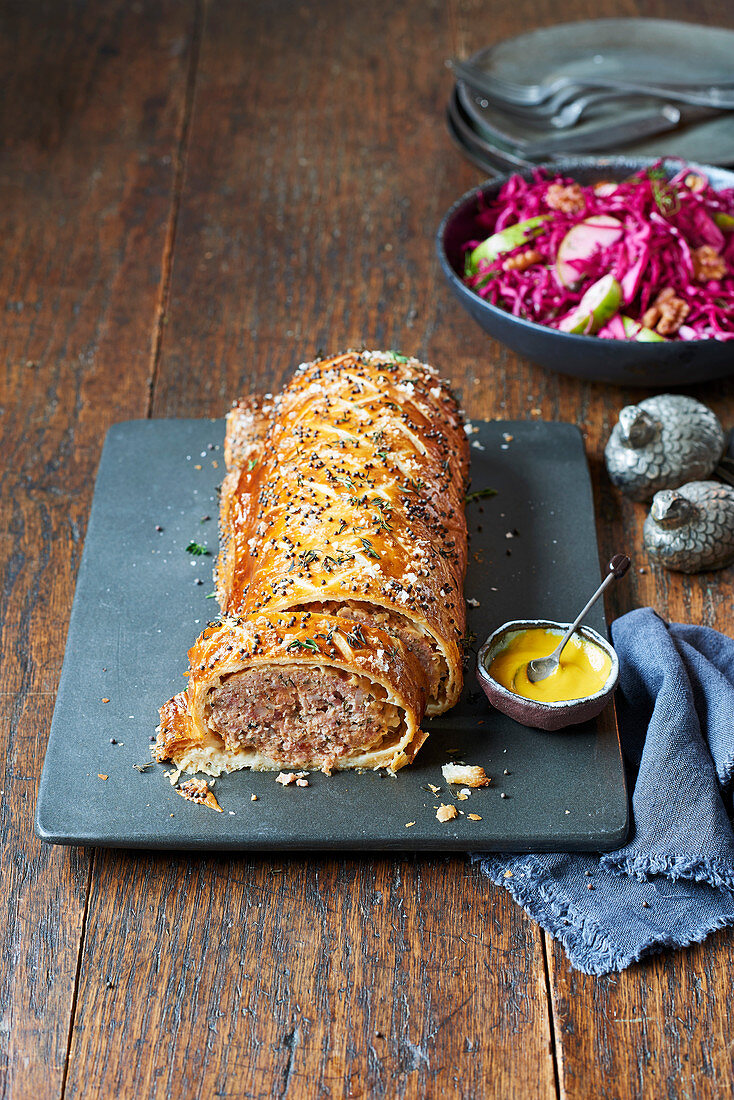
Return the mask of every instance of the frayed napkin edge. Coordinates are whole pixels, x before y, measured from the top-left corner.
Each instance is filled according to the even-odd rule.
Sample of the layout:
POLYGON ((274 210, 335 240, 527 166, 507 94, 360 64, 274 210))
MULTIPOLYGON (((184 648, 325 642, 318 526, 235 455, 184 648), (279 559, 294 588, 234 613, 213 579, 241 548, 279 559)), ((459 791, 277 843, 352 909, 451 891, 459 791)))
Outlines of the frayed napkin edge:
MULTIPOLYGON (((470 853, 471 862, 478 862, 482 871, 498 886, 504 887, 527 914, 562 946, 572 966, 586 974, 599 976, 624 970, 631 964, 671 947, 680 948, 701 942, 710 934, 734 923, 734 915, 713 918, 692 932, 676 937, 665 935, 652 936, 638 945, 634 951, 620 954, 595 922, 582 915, 567 897, 562 897, 555 882, 542 878, 531 883, 505 876, 507 862, 481 853, 470 853)), ((536 865, 536 873, 543 874, 536 865)))
POLYGON ((627 874, 633 876, 639 881, 647 881, 654 876, 663 875, 672 881, 685 880, 702 883, 717 889, 725 889, 734 893, 734 869, 729 863, 717 858, 708 858, 703 856, 686 858, 673 855, 650 857, 639 855, 633 857, 625 856, 619 853, 608 853, 600 857, 600 867, 604 870, 619 876, 627 874))

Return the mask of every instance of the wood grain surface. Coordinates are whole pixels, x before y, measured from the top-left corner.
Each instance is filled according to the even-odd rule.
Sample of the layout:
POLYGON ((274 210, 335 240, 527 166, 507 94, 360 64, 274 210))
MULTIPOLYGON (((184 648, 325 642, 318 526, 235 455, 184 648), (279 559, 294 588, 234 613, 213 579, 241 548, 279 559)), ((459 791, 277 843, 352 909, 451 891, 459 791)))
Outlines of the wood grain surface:
POLYGON ((181 137, 193 11, 175 2, 159 4, 155 16, 124 1, 103 4, 31 3, 4 6, 0 31, 1 108, 0 215, 3 261, 0 265, 2 454, 2 573, 0 695, 3 760, 0 889, 7 911, 0 934, 0 1045, 2 1096, 55 1097, 62 1093, 93 852, 43 847, 33 835, 33 808, 63 655, 66 631, 102 438, 111 422, 148 414, 152 342, 160 301, 162 260, 172 212, 174 175, 181 137))
MULTIPOLYGON (((543 372, 486 338, 453 301, 434 260, 433 235, 443 210, 481 177, 451 146, 442 121, 450 80, 443 59, 536 26, 601 15, 664 16, 734 26, 734 13, 724 0, 658 3, 611 0, 602 13, 590 0, 477 2, 316 0, 172 0, 7 3, 0 13, 2 288, 3 513, 1 715, 6 764, 2 795, 0 883, 9 910, 0 935, 0 1096, 5 1097, 326 1097, 709 1098, 730 1096, 733 1066, 728 1007, 734 933, 725 930, 686 952, 667 953, 603 979, 572 971, 562 951, 464 859, 451 857, 257 858, 53 849, 33 837, 32 815, 97 463, 108 424, 136 416, 221 415, 237 393, 276 388, 301 359, 354 344, 400 348, 432 360, 454 381, 471 416, 572 420, 584 429, 594 483, 601 556, 640 546, 643 507, 620 500, 603 474, 602 449, 619 407, 643 393, 581 383, 543 372)), ((611 590, 609 617, 648 603, 670 618, 732 628, 732 571, 684 578, 655 569, 639 555, 632 581, 611 590)), ((730 382, 689 389, 734 423, 730 382)))

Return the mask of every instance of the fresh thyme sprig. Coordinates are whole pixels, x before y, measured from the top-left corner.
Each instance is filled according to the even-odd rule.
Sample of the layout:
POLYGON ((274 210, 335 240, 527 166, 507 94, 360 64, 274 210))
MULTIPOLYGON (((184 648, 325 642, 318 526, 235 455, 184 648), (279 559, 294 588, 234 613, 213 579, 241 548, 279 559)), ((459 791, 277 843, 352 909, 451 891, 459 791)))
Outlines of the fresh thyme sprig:
POLYGON ((465 503, 468 503, 472 501, 490 497, 497 495, 497 490, 490 488, 484 488, 470 493, 465 496, 465 503))

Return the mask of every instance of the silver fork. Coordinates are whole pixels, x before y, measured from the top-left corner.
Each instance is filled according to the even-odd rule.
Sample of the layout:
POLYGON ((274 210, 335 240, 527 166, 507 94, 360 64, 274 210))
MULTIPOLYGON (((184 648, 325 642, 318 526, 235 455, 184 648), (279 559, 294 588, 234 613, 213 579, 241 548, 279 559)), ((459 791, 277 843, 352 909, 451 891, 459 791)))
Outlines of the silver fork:
POLYGON ((734 82, 726 81, 714 86, 706 83, 662 85, 623 79, 596 77, 591 81, 581 82, 570 77, 559 77, 546 84, 519 85, 489 74, 471 62, 454 59, 447 62, 448 67, 462 80, 494 101, 513 103, 517 106, 533 107, 544 103, 557 93, 570 87, 575 87, 582 93, 596 89, 606 89, 656 95, 661 97, 695 105, 717 107, 721 109, 734 109, 734 82))
MULTIPOLYGON (((531 118, 543 124, 547 121, 556 129, 560 130, 570 128, 591 108, 618 100, 627 101, 630 107, 639 106, 640 94, 622 90, 595 91, 583 94, 577 86, 573 85, 556 93, 543 104, 535 108, 521 108, 515 104, 503 101, 500 108, 506 113, 523 118, 527 121, 531 118)), ((490 100, 481 93, 473 90, 472 94, 475 101, 483 110, 490 106, 490 100)), ((654 107, 654 100, 658 98, 650 96, 650 106, 654 107)), ((492 101, 497 106, 501 105, 496 101, 492 101)))
POLYGON ((591 108, 618 100, 628 102, 631 107, 639 103, 640 95, 625 90, 594 91, 584 95, 579 95, 569 101, 562 104, 560 108, 550 116, 549 121, 554 128, 560 130, 569 128, 575 125, 584 114, 591 108))

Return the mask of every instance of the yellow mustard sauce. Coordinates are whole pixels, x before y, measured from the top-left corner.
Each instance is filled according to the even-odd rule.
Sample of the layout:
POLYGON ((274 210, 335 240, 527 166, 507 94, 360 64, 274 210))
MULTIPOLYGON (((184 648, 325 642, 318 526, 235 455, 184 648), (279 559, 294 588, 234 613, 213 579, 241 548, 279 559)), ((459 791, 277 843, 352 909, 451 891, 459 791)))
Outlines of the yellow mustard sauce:
POLYGON ((546 702, 570 701, 594 695, 603 688, 611 672, 611 660, 608 654, 592 642, 574 635, 564 648, 558 669, 546 679, 532 684, 527 676, 527 665, 530 660, 550 655, 555 649, 563 635, 562 631, 549 628, 530 628, 514 634, 490 664, 489 673, 500 684, 517 695, 530 699, 546 702))

